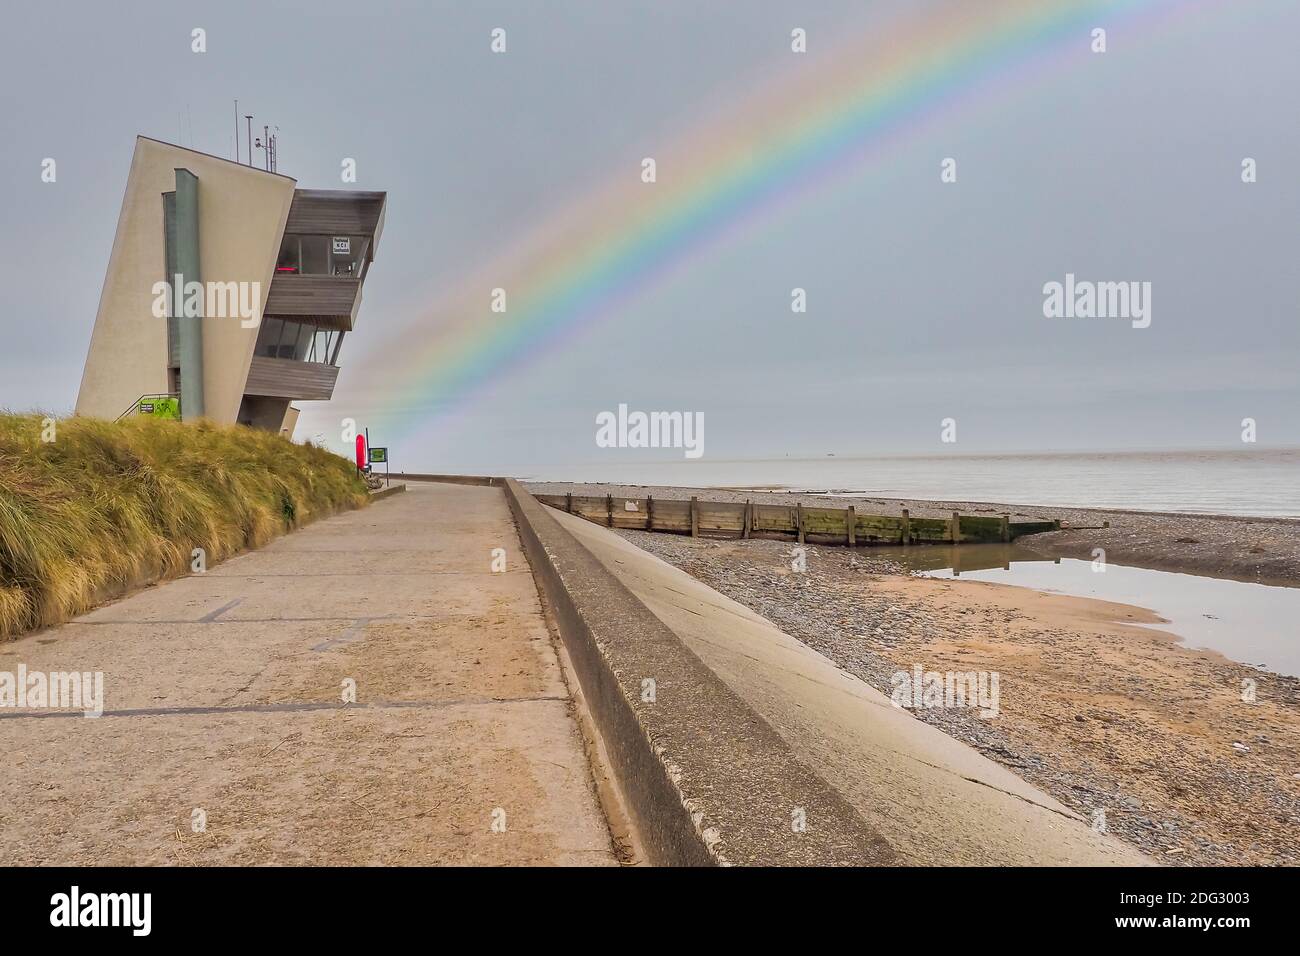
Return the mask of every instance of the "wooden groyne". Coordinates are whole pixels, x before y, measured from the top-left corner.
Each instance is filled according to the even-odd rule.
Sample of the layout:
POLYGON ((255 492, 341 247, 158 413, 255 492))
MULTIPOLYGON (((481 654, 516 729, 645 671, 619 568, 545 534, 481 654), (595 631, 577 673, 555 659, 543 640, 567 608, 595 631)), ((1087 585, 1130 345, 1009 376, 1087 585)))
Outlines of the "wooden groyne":
POLYGON ((853 505, 845 508, 804 507, 801 502, 793 505, 706 501, 693 496, 690 500, 556 494, 541 494, 534 496, 544 504, 610 527, 702 536, 790 538, 799 542, 838 544, 850 547, 876 545, 985 543, 1008 542, 1020 536, 1059 529, 1059 520, 1012 522, 1008 514, 993 516, 954 513, 948 518, 912 517, 906 508, 900 516, 860 514, 853 505))

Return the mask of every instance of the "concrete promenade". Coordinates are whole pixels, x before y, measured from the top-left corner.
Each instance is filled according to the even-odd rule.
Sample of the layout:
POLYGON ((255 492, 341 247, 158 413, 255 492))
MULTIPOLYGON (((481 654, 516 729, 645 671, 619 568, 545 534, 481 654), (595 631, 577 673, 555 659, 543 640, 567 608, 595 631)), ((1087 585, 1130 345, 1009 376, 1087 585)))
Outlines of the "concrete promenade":
POLYGON ((64 625, 0 646, 0 672, 103 671, 105 716, 0 709, 0 864, 489 864, 611 864, 615 859, 530 570, 500 487, 413 484, 408 491, 364 509, 322 521, 206 571, 134 594, 64 625))

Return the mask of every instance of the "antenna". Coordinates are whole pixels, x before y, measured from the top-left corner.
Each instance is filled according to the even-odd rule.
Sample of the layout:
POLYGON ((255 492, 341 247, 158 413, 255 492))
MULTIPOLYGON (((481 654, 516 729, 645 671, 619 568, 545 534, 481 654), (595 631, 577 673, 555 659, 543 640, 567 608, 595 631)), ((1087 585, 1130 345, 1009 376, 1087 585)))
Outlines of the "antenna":
POLYGON ((238 100, 234 99, 235 124, 234 122, 235 136, 234 161, 239 162, 239 148, 240 142, 238 128, 238 120, 239 116, 238 109, 238 100))
MULTIPOLYGON (((278 126, 263 125, 263 136, 254 138, 252 131, 253 114, 243 114, 246 121, 247 139, 247 165, 253 166, 253 148, 263 151, 263 168, 270 172, 276 172, 278 168, 278 126)), ((236 99, 236 156, 238 161, 238 103, 236 99)))

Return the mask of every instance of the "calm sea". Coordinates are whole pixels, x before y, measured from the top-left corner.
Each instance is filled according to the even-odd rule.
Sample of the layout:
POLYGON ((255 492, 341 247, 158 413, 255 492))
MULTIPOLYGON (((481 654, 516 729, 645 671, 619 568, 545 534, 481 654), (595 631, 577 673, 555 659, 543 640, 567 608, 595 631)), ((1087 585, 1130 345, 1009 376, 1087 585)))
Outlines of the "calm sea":
POLYGON ((857 458, 844 457, 620 462, 590 463, 580 467, 540 468, 528 477, 540 480, 569 480, 651 485, 712 486, 850 492, 899 498, 978 501, 1061 507, 1086 507, 1300 518, 1300 449, 1268 449, 1253 451, 1217 451, 1026 454, 857 458))

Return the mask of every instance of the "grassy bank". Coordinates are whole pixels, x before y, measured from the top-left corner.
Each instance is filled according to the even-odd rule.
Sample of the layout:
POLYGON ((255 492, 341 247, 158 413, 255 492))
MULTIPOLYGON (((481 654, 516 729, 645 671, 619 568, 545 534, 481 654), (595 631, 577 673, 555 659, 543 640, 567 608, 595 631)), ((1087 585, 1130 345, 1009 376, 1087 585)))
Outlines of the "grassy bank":
POLYGON ((247 428, 135 418, 116 423, 79 416, 58 421, 51 437, 39 415, 0 414, 0 639, 71 618, 123 587, 173 576, 190 569, 193 549, 203 548, 208 566, 247 547, 255 547, 303 522, 365 503, 367 493, 350 462, 327 451, 290 442, 274 434, 247 428))

